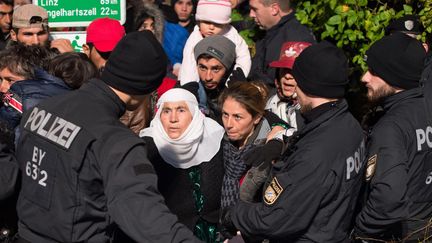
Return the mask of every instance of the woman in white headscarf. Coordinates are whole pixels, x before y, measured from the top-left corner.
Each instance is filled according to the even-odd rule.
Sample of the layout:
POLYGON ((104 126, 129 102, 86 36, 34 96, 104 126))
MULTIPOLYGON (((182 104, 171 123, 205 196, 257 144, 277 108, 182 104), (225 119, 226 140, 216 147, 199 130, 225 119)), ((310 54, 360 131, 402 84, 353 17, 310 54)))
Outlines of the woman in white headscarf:
POLYGON ((174 88, 163 94, 158 101, 156 114, 149 127, 141 131, 140 135, 146 142, 148 146, 148 157, 155 169, 158 179, 158 188, 163 196, 169 209, 178 216, 180 222, 189 227, 197 237, 206 242, 216 242, 216 227, 219 215, 222 182, 224 174, 224 170, 221 143, 225 130, 215 121, 204 116, 200 111, 195 96, 187 90, 179 88, 174 88))

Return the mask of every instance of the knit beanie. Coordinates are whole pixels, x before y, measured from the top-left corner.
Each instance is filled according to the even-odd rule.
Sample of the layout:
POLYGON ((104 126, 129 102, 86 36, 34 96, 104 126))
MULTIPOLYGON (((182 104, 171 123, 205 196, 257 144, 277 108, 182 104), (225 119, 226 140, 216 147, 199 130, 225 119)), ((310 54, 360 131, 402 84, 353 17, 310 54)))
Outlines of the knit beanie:
POLYGON ((418 87, 426 55, 426 52, 420 41, 417 40, 402 33, 395 33, 384 37, 373 44, 366 53, 366 61, 371 71, 381 78, 387 83, 392 86, 404 89, 409 89, 418 87))
POLYGON ((230 69, 234 62, 236 57, 235 45, 232 41, 225 37, 220 35, 215 35, 204 38, 195 45, 194 51, 195 59, 198 61, 199 56, 203 54, 207 54, 217 59, 224 65, 226 69, 230 69))
POLYGON ((141 95, 148 94, 157 89, 161 83, 166 73, 167 63, 167 58, 160 43, 159 43, 151 31, 142 31, 140 32, 133 32, 126 35, 117 45, 111 54, 105 66, 101 79, 110 86, 121 91, 131 95, 141 95))
POLYGON ((227 24, 231 22, 231 2, 228 0, 199 0, 196 13, 196 21, 207 21, 219 24, 227 24))
POLYGON ((298 85, 303 92, 310 95, 327 98, 342 98, 345 94, 345 87, 348 82, 348 61, 343 51, 327 41, 324 41, 318 44, 312 45, 304 50, 296 59, 293 66, 292 73, 298 85))

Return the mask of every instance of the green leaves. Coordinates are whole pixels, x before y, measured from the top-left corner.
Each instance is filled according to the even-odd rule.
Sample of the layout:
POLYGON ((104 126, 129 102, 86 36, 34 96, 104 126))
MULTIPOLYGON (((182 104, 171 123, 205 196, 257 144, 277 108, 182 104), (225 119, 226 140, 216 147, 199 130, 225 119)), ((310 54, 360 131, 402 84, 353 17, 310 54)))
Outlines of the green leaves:
MULTIPOLYGON (((384 30, 391 20, 409 14, 418 14, 428 34, 432 32, 432 0, 417 0, 423 4, 422 10, 415 10, 410 4, 414 1, 408 0, 398 0, 405 2, 401 11, 396 12, 391 6, 391 1, 367 0, 335 0, 303 1, 299 0, 296 9, 296 16, 301 22, 311 28, 317 37, 321 40, 328 40, 337 44, 337 46, 343 49, 350 58, 352 64, 363 69, 367 68, 363 58, 366 51, 372 43, 384 36, 384 30)), ((396 0, 392 2, 396 3, 396 0)))
POLYGON ((327 22, 327 24, 332 25, 337 25, 341 23, 341 16, 339 15, 335 15, 331 17, 327 22))
POLYGON ((358 17, 356 12, 352 10, 349 10, 347 16, 347 23, 350 28, 356 21, 357 21, 358 17))
POLYGON ((410 6, 406 4, 404 4, 403 7, 405 14, 412 14, 413 10, 414 9, 410 6))
POLYGON ((337 0, 330 0, 329 5, 331 9, 335 9, 336 6, 338 2, 337 0))
POLYGON ((368 2, 368 0, 357 0, 357 4, 359 7, 363 7, 367 6, 368 2))

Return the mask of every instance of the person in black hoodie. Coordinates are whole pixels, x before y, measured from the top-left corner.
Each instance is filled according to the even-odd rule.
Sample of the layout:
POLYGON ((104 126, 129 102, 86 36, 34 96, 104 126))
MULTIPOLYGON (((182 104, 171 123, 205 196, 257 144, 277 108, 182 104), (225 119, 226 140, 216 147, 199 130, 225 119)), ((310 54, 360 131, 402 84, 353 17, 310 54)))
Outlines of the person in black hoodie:
POLYGON ((195 13, 197 5, 198 0, 172 0, 171 2, 171 6, 176 14, 178 18, 178 24, 179 24, 185 28, 186 28, 189 33, 193 31, 195 24, 196 26, 195 17, 195 13))
POLYGON ((256 53, 252 60, 252 66, 248 78, 252 80, 261 80, 266 82, 270 87, 274 87, 274 80, 276 77, 275 68, 268 67, 270 63, 279 59, 279 52, 281 49, 283 43, 290 41, 300 41, 312 43, 315 43, 315 37, 309 29, 301 24, 296 18, 294 9, 292 9, 290 0, 249 0, 250 10, 250 16, 261 29, 266 30, 266 34, 264 38, 256 43, 256 53), (274 14, 269 14, 273 10, 274 14))

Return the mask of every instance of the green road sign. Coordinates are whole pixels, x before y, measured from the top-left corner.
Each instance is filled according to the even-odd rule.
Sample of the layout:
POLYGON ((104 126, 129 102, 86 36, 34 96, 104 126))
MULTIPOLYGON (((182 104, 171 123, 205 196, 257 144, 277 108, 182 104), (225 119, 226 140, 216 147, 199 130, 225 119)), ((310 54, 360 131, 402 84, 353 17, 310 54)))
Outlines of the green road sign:
POLYGON ((47 10, 49 17, 49 27, 87 27, 91 21, 98 18, 108 17, 114 19, 119 20, 121 24, 124 24, 126 17, 126 0, 33 0, 33 4, 41 6, 47 10))
POLYGON ((49 33, 54 40, 57 39, 68 39, 71 43, 71 45, 75 52, 83 52, 82 48, 83 44, 86 44, 86 32, 84 31, 79 31, 55 32, 54 31, 49 33))

